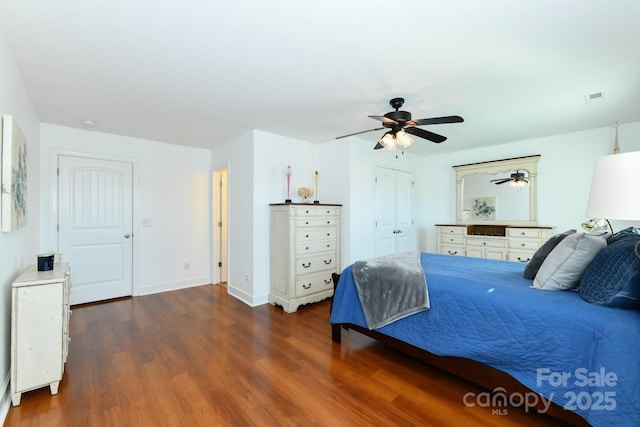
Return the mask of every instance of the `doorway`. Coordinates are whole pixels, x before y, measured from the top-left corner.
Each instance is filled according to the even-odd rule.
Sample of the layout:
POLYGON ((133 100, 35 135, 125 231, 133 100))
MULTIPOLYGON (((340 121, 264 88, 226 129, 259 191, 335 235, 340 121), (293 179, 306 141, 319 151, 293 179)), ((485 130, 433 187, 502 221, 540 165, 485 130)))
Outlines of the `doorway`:
POLYGON ((76 156, 58 155, 58 251, 72 267, 73 285, 69 302, 73 305, 132 295, 133 185, 133 164, 128 162, 76 156))
POLYGON ((212 259, 213 272, 212 276, 214 284, 227 285, 228 275, 228 168, 222 168, 214 171, 212 179, 213 197, 213 216, 212 220, 213 240, 213 261, 212 259))

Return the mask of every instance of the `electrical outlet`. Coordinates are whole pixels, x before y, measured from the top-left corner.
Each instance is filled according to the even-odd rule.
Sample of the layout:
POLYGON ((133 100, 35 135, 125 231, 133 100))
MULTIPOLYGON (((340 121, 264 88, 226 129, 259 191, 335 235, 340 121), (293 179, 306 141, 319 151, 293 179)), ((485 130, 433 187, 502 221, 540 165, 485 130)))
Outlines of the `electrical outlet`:
POLYGON ((248 283, 251 279, 251 273, 249 272, 245 272, 245 279, 248 283))
POLYGON ((143 227, 151 227, 152 225, 152 219, 150 218, 143 218, 141 222, 143 227))

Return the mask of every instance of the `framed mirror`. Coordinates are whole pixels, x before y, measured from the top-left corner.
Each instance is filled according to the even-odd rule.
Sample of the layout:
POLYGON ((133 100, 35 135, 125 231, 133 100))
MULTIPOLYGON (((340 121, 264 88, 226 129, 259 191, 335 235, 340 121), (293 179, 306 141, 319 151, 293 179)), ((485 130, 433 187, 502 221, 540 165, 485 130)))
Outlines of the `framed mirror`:
POLYGON ((484 162, 453 166, 456 174, 456 223, 465 225, 476 224, 489 224, 537 226, 536 209, 536 197, 537 163, 540 155, 528 156, 484 162))

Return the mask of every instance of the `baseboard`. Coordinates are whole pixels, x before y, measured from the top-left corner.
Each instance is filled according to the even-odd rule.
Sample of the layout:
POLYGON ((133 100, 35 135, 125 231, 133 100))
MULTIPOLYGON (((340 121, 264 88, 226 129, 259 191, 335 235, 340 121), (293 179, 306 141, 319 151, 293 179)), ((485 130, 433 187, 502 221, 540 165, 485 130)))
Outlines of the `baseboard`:
POLYGON ((205 277, 196 278, 190 279, 186 281, 174 282, 162 283, 144 287, 138 289, 135 295, 138 296, 147 295, 164 292, 188 288, 198 286, 204 285, 209 283, 209 278, 205 277))
POLYGON ((2 384, 2 388, 3 392, 0 398, 0 421, 1 419, 0 425, 4 425, 9 410, 11 405, 10 384, 10 371, 6 376, 2 384))
POLYGON ((227 290, 228 294, 243 302, 251 307, 254 307, 268 303, 268 295, 256 296, 255 298, 253 295, 249 294, 242 290, 232 286, 233 285, 227 284, 227 290))

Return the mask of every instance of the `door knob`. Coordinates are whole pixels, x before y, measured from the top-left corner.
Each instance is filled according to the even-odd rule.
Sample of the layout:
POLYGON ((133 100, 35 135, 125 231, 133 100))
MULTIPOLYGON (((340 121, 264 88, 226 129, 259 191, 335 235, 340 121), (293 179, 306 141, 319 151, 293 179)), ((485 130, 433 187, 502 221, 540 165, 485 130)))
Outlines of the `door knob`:
POLYGON ((128 233, 123 236, 128 239, 129 238, 132 236, 128 233))

